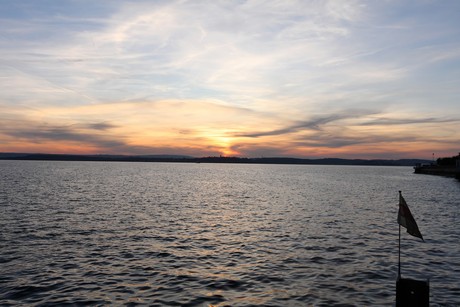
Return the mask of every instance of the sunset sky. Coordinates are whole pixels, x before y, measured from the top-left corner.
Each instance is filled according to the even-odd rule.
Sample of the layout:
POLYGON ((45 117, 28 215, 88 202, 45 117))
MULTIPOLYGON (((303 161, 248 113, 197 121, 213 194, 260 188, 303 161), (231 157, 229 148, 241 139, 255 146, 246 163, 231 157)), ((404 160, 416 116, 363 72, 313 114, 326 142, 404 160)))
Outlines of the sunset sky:
POLYGON ((0 152, 111 154, 181 154, 195 156, 219 155, 253 157, 265 156, 367 158, 426 158, 456 155, 460 150, 460 1, 350 1, 232 1, 154 1, 40 0, 20 1, 0 0, 0 152))

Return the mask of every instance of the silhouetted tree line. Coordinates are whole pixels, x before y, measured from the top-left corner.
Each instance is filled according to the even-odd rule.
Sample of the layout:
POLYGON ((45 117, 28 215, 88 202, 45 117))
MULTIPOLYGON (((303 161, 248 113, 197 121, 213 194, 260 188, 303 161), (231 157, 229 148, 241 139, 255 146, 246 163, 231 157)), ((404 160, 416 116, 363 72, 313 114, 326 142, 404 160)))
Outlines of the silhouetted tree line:
POLYGON ((451 157, 438 158, 437 161, 437 165, 447 167, 455 167, 458 159, 460 159, 460 152, 459 155, 451 157))
POLYGON ((264 164, 301 164, 324 165, 364 165, 375 166, 379 165, 386 166, 411 166, 431 162, 427 160, 413 159, 385 160, 342 159, 338 158, 331 158, 309 159, 282 157, 266 157, 256 158, 236 157, 214 156, 203 157, 199 158, 187 156, 173 155, 143 155, 135 156, 113 155, 83 155, 61 154, 39 154, 17 153, 0 153, 0 160, 34 160, 57 161, 106 161, 129 162, 170 162, 193 163, 241 163, 264 164))

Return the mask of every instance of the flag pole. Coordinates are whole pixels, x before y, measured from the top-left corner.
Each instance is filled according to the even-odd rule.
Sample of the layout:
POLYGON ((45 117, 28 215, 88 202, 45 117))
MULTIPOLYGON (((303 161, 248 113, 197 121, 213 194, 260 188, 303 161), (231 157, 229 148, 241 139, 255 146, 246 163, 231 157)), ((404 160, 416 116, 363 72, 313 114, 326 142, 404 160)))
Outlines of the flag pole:
POLYGON ((399 225, 399 236, 398 253, 398 279, 400 279, 401 275, 401 262, 400 260, 401 256, 400 258, 401 242, 401 225, 399 225))
POLYGON ((398 221, 399 227, 398 250, 398 275, 396 283, 396 307, 407 306, 420 306, 429 307, 429 282, 410 279, 401 277, 401 227, 406 228, 408 233, 423 240, 423 237, 419 230, 415 220, 412 215, 407 204, 402 195, 402 191, 399 191, 399 202, 398 221))
MULTIPOLYGON (((398 250, 398 280, 401 276, 401 263, 400 259, 401 253, 400 254, 401 248, 401 225, 398 221, 399 227, 398 250)), ((401 200, 401 191, 399 191, 400 198, 401 200)))

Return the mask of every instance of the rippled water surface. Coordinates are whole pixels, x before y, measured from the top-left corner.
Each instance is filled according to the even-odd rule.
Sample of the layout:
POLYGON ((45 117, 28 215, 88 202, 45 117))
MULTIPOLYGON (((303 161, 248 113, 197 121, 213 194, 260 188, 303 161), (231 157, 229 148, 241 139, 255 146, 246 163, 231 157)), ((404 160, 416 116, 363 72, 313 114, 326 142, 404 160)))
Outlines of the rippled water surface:
POLYGON ((413 174, 409 167, 298 166, 282 165, 202 164, 0 161, 0 305, 86 305, 217 306, 331 306, 335 305, 376 306, 391 306, 394 301, 398 254, 398 225, 396 221, 398 206, 398 190, 402 190, 427 243, 402 232, 402 272, 405 277, 430 278, 430 301, 433 306, 460 306, 460 182, 450 178, 413 174))

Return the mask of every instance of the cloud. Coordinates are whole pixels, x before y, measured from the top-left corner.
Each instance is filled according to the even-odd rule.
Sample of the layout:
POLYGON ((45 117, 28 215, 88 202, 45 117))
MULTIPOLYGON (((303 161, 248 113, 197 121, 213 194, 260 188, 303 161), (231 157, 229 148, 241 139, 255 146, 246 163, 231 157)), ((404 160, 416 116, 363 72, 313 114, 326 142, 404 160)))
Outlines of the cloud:
POLYGON ((429 117, 425 118, 377 118, 370 121, 364 122, 360 124, 364 126, 381 125, 403 125, 424 124, 432 124, 449 123, 453 123, 460 122, 460 119, 450 118, 442 118, 429 117))
POLYGON ((54 125, 25 120, 17 121, 17 126, 9 126, 8 128, 0 126, 0 138, 3 134, 3 139, 8 146, 9 140, 4 137, 11 138, 11 148, 17 148, 21 151, 24 145, 36 152, 67 153, 78 153, 80 149, 84 149, 84 153, 95 153, 140 155, 151 154, 181 154, 195 156, 203 156, 211 154, 218 155, 222 150, 217 146, 208 146, 204 149, 202 145, 182 144, 166 145, 163 141, 159 140, 158 144, 141 144, 125 135, 117 133, 102 133, 93 131, 97 128, 103 132, 107 129, 113 128, 118 126, 107 124, 100 124, 63 126, 54 125), (67 152, 70 148, 71 152, 67 152))
POLYGON ((345 110, 340 112, 332 114, 312 117, 310 120, 304 121, 298 121, 286 127, 281 129, 271 130, 263 132, 254 132, 238 134, 234 136, 243 137, 248 137, 255 138, 264 136, 268 136, 281 135, 300 131, 301 130, 320 130, 322 126, 336 121, 347 119, 355 119, 374 114, 379 113, 375 111, 365 110, 345 110))
MULTIPOLYGON (((59 29, 58 35, 39 40, 17 41, 10 36, 10 45, 17 46, 15 51, 1 56, 24 73, 10 85, 24 88, 28 97, 41 97, 44 101, 57 103, 61 101, 71 104, 104 102, 118 100, 132 100, 140 97, 155 98, 201 98, 210 96, 229 101, 234 105, 248 106, 258 99, 272 98, 270 105, 277 105, 276 97, 282 95, 299 97, 308 96, 321 103, 328 100, 331 92, 346 92, 354 88, 402 80, 409 72, 394 61, 373 61, 371 57, 384 48, 391 48, 388 44, 368 45, 360 41, 360 35, 369 19, 373 8, 358 1, 343 3, 335 1, 289 1, 282 3, 278 1, 224 2, 213 2, 204 6, 198 3, 178 1, 158 2, 139 2, 133 3, 113 2, 108 5, 91 4, 87 11, 100 13, 78 18, 74 12, 82 9, 68 3, 62 9, 64 13, 53 15, 47 23, 38 17, 23 21, 28 26, 22 31, 31 37, 46 30, 50 24, 59 29), (29 89, 47 87, 54 90, 43 94, 29 89), (27 82, 20 80, 30 78, 27 82)), ((34 5, 38 16, 45 15, 45 7, 34 5)), ((8 98, 23 99, 18 93, 10 93, 8 98)), ((371 88, 368 96, 374 95, 379 86, 371 88)))
POLYGON ((107 130, 118 127, 117 125, 112 124, 104 122, 101 122, 97 123, 91 123, 86 125, 87 128, 97 130, 107 130))
MULTIPOLYGON (((371 134, 360 134, 349 132, 341 133, 337 132, 333 134, 319 132, 307 137, 299 137, 297 141, 292 143, 294 146, 307 147, 336 148, 349 147, 351 146, 365 144, 369 146, 377 144, 385 144, 397 142, 403 142, 408 143, 422 140, 421 136, 407 136, 393 135, 371 134)), ((422 139, 426 142, 426 139, 422 139)))
POLYGON ((159 148, 170 149, 174 154, 174 148, 184 154, 199 153, 207 156, 209 152, 218 153, 232 146, 227 133, 261 122, 270 120, 271 116, 246 108, 227 105, 216 100, 202 101, 178 100, 162 101, 124 102, 92 105, 52 107, 42 108, 38 110, 20 107, 10 108, 8 112, 2 113, 2 120, 0 124, 0 137, 9 148, 16 143, 33 143, 36 148, 40 143, 44 149, 51 142, 56 143, 56 151, 59 147, 79 144, 81 148, 91 148, 91 151, 132 153, 142 151, 142 154, 149 154, 148 149, 157 153, 159 148))
POLYGON ((115 138, 97 134, 86 133, 67 127, 52 126, 48 125, 44 126, 39 125, 31 128, 18 128, 15 130, 9 130, 4 134, 20 139, 25 139, 32 142, 39 143, 45 141, 58 141, 75 142, 87 145, 96 145, 102 148, 114 148, 126 146, 126 143, 122 142, 120 137, 115 138))
MULTIPOLYGON (((159 95, 184 95, 191 97, 212 91, 213 95, 234 98, 233 103, 248 102, 247 97, 270 95, 277 90, 276 75, 295 76, 289 72, 294 67, 307 68, 310 62, 324 57, 323 47, 312 41, 306 44, 302 41, 306 36, 317 40, 330 39, 346 32, 345 27, 339 23, 344 20, 351 21, 360 9, 360 6, 347 6, 346 10, 336 8, 337 4, 330 3, 300 2, 282 4, 278 2, 256 2, 241 4, 226 4, 217 2, 204 6, 194 3, 173 1, 166 3, 136 2, 111 8, 114 13, 107 19, 99 21, 96 28, 92 23, 88 29, 75 31, 70 27, 73 23, 64 20, 69 35, 63 40, 51 38, 48 44, 36 45, 34 56, 18 53, 46 66, 38 73, 42 78, 46 72, 48 81, 79 93, 85 92, 86 96, 93 98, 92 102, 105 101, 111 98, 132 99, 134 94, 145 98, 160 88, 167 90, 159 95)), ((32 74, 34 64, 29 62, 22 70, 32 74)), ((63 18, 59 17, 51 23, 62 22, 63 18)))
POLYGON ((430 1, 421 3, 348 1, 214 1, 207 3, 192 1, 96 1, 84 3, 64 1, 58 5, 33 1, 6 2, 0 14, 0 104, 2 111, 1 132, 12 145, 14 132, 25 142, 71 142, 121 150, 141 151, 156 148, 170 149, 181 143, 180 150, 218 152, 222 150, 248 152, 266 151, 285 153, 287 145, 305 153, 307 146, 322 153, 323 148, 339 149, 368 144, 373 151, 372 137, 378 144, 401 142, 395 136, 407 137, 408 142, 423 142, 423 137, 435 145, 456 140, 459 89, 457 85, 460 43, 454 39, 460 34, 456 2, 440 3, 430 1), (4 122, 10 123, 31 124, 37 132, 4 122))

